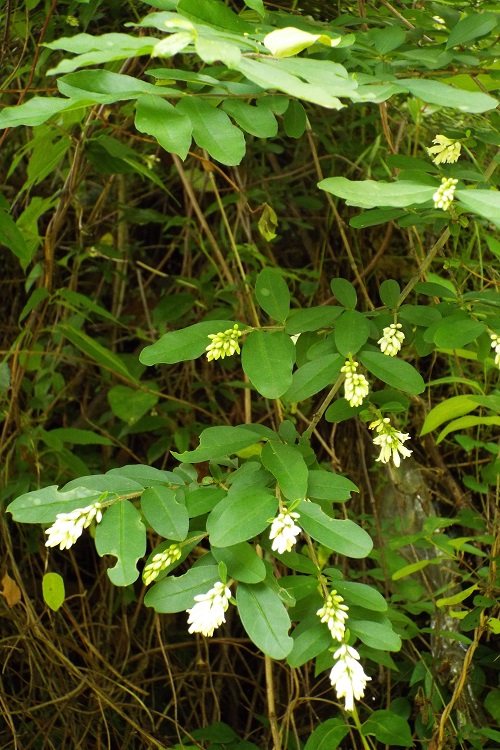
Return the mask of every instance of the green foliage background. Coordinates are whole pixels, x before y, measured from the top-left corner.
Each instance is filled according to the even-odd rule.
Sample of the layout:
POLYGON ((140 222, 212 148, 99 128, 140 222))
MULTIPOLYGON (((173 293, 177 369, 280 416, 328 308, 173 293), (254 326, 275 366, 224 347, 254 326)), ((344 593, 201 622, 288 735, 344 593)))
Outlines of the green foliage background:
POLYGON ((257 0, 157 0, 148 3, 46 2, 7 3, 2 48, 0 244, 2 255, 2 361, 0 365, 2 500, 2 574, 3 747, 254 748, 496 747, 499 740, 498 635, 499 372, 490 333, 500 334, 499 298, 500 220, 499 164, 500 12, 495 2, 268 3, 257 0), (321 603, 317 580, 328 581, 349 601, 351 631, 371 679, 355 716, 345 713, 328 680, 331 641, 315 614, 321 603), (188 636, 184 609, 220 575, 220 563, 235 571, 238 610, 211 640, 188 636), (316 502, 299 506, 310 543, 280 558, 261 533, 275 512, 276 497, 268 492, 269 475, 289 501, 308 494, 316 502), (112 504, 100 525, 68 551, 47 551, 41 525, 104 496, 112 504), (366 424, 377 409, 412 436, 413 455, 398 468, 377 463, 366 424), (356 355, 373 386, 370 412, 329 394, 348 355, 356 355), (146 591, 136 566, 173 540, 188 541, 176 571, 146 591), (203 355, 209 336, 237 323, 245 331, 241 355, 210 363, 203 355), (376 341, 395 316, 404 325, 405 346, 399 358, 381 356, 376 341), (267 33, 293 26, 318 38, 274 53, 263 42, 267 33), (438 133, 462 143, 462 159, 436 166, 426 151, 438 133), (459 180, 450 211, 434 208, 433 196, 443 177, 459 180), (252 463, 260 479, 246 495, 238 482, 252 463))

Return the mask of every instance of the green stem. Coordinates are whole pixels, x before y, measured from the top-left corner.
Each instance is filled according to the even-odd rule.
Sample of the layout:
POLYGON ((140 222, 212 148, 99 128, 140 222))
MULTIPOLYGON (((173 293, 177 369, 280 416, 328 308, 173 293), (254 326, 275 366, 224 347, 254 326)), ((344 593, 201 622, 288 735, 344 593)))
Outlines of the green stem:
POLYGON ((412 290, 415 285, 427 270, 438 252, 443 248, 450 236, 450 230, 448 226, 441 236, 430 250, 417 272, 402 291, 398 299, 395 309, 397 310, 412 290))
POLYGON ((303 437, 309 438, 312 434, 317 425, 342 384, 345 376, 342 374, 337 380, 314 415, 308 427, 303 434, 303 437))

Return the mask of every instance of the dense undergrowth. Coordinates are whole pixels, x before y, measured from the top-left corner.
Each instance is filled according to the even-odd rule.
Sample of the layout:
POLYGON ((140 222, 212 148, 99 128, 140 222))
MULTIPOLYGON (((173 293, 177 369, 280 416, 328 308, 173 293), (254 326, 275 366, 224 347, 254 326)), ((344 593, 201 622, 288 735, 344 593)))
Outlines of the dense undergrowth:
MULTIPOLYGON (((123 4, 92 2, 7 3, 2 51, 2 194, 0 201, 2 336, 0 365, 2 506, 13 510, 1 516, 2 550, 0 748, 278 748, 315 750, 382 747, 495 748, 500 739, 498 652, 499 353, 493 346, 499 333, 500 234, 499 164, 500 11, 487 2, 287 4, 179 0, 123 4), (138 576, 159 544, 189 537, 161 532, 143 498, 142 521, 147 550, 135 554, 133 533, 119 554, 94 524, 69 550, 47 549, 45 529, 55 518, 36 518, 36 491, 50 486, 48 501, 61 503, 58 487, 79 488, 78 480, 136 464, 159 469, 190 512, 189 534, 200 533, 178 564, 177 575, 227 566, 242 619, 233 605, 211 639, 187 633, 186 606, 169 608, 158 593, 166 577, 148 589, 138 576), (334 550, 311 522, 297 543, 297 559, 274 553, 262 528, 232 540, 249 546, 267 567, 265 580, 297 627, 291 634, 302 647, 285 653, 288 635, 273 631, 278 647, 254 637, 243 593, 261 584, 233 572, 209 503, 189 499, 194 491, 225 491, 248 464, 269 484, 307 520, 306 493, 292 495, 301 478, 284 476, 267 453, 270 444, 294 457, 290 464, 338 478, 335 501, 306 485, 328 520, 354 521, 347 538, 334 550), (347 592, 354 642, 369 680, 354 712, 347 711, 329 681, 332 652, 316 613, 325 584, 347 592), (328 92, 332 82, 275 67, 266 81, 235 60, 231 44, 242 47, 244 61, 265 59, 264 35, 292 25, 318 37, 294 49, 271 50, 277 63, 334 62, 339 66, 338 92, 328 92), (161 336, 208 321, 237 323, 244 334, 241 354, 210 361, 202 353, 221 326, 189 329, 182 340, 161 336), (388 415, 413 452, 398 465, 378 460, 370 423, 388 415), (353 407, 337 393, 343 378, 340 367, 356 355, 372 389, 368 400, 353 407), (243 425, 257 430, 244 445, 201 451, 198 438, 206 429, 243 425), (386 372, 379 360, 378 340, 386 326, 401 322, 405 344, 386 372), (461 146, 460 159, 441 163, 427 150, 440 133, 461 146), (433 197, 443 178, 457 180, 455 199, 443 210, 433 197), (121 38, 100 47, 90 41, 110 32, 135 38, 135 47, 121 38), (176 12, 182 17, 167 28, 151 14, 176 12), (131 80, 171 91, 153 105, 146 97, 159 96, 131 80), (119 78, 92 77, 95 70, 128 77, 122 98, 119 78), (178 39, 152 56, 153 39, 178 39), (74 48, 60 39, 88 33, 74 48), (389 609, 375 611, 381 594, 389 609), (366 550, 362 528, 374 539, 366 550), (424 84, 448 84, 449 93, 424 84), (259 49, 245 52, 246 37, 259 49)), ((106 504, 113 502, 112 474, 88 484, 106 504)), ((140 508, 137 494, 115 491, 125 505, 140 508)))

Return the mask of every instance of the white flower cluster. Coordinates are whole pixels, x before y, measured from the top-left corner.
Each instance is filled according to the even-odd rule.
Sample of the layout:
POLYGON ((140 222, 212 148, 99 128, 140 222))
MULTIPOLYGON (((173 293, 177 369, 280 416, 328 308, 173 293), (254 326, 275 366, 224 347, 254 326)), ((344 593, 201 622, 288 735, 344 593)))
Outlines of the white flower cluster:
POLYGON ((383 335, 377 342, 380 346, 381 352, 389 356, 396 356, 401 349, 405 336, 401 330, 402 326, 400 323, 394 323, 383 329, 383 335))
POLYGON ((269 540, 273 540, 272 549, 280 554, 291 551, 296 542, 297 537, 301 532, 301 528, 294 522, 300 518, 300 514, 296 512, 292 512, 285 508, 272 522, 269 540))
POLYGON ((432 161, 437 165, 444 163, 454 163, 459 159, 461 151, 461 143, 457 141, 453 141, 445 136, 441 135, 437 135, 433 140, 435 146, 427 148, 429 155, 436 154, 432 161))
POLYGON ((369 384, 366 378, 361 374, 357 374, 358 363, 351 360, 346 360, 345 365, 341 368, 341 372, 345 373, 344 390, 344 394, 351 407, 356 407, 362 404, 364 398, 368 395, 369 389, 369 384))
POLYGON ((338 650, 334 653, 334 657, 337 661, 332 669, 330 673, 330 680, 333 687, 335 688, 338 698, 345 698, 345 711, 351 711, 354 709, 354 699, 358 700, 363 697, 367 681, 372 679, 365 674, 362 666, 359 661, 360 657, 358 652, 353 648, 343 643, 338 650))
POLYGON ((231 592, 229 588, 219 580, 206 594, 198 595, 194 597, 196 603, 192 608, 187 610, 188 615, 189 633, 200 633, 207 637, 211 637, 215 629, 219 627, 225 620, 225 613, 228 609, 231 592))
POLYGON ((348 618, 348 606, 341 603, 345 600, 339 595, 335 589, 327 595, 323 606, 316 613, 321 619, 321 623, 326 623, 332 635, 332 638, 340 642, 343 640, 345 632, 345 622, 348 618))
POLYGON ((61 550, 70 548, 82 534, 84 528, 87 528, 94 519, 97 524, 102 520, 102 507, 101 503, 97 502, 83 508, 74 510, 68 513, 63 513, 57 514, 55 523, 44 532, 49 536, 44 545, 51 548, 59 545, 61 550))
POLYGON ((490 334, 491 342, 491 346, 495 352, 495 365, 500 368, 500 335, 492 333, 490 334))
POLYGON ((456 187, 458 180, 453 178, 442 178, 441 185, 433 195, 434 207, 442 209, 444 211, 448 210, 453 201, 456 187))
POLYGON ((370 424, 369 428, 377 431, 377 436, 373 439, 373 443, 381 448, 380 454, 376 460, 384 463, 388 463, 391 457, 396 467, 400 467, 401 457, 406 458, 413 453, 402 444, 410 438, 410 434, 400 432, 390 424, 390 419, 386 417, 375 421, 370 424))
POLYGON ((206 347, 207 357, 208 361, 216 360, 220 358, 222 359, 235 353, 240 353, 239 339, 242 335, 242 332, 238 330, 238 324, 235 324, 234 327, 223 332, 208 335, 212 342, 206 347))
POLYGON ((172 544, 169 548, 154 555, 150 563, 143 569, 143 580, 145 585, 149 585, 165 568, 180 559, 181 555, 181 548, 179 544, 172 544))

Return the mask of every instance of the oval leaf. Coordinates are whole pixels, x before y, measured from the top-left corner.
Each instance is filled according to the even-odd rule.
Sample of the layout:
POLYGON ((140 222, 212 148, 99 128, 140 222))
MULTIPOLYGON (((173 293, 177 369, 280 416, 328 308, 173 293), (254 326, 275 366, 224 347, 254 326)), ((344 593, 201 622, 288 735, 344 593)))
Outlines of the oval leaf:
POLYGON ((143 557, 146 551, 146 530, 141 518, 141 514, 128 499, 113 503, 103 515, 102 521, 96 527, 95 539, 96 549, 101 557, 106 554, 114 555, 117 559, 115 567, 109 568, 107 572, 110 579, 116 586, 126 586, 134 582, 140 576, 136 565, 139 558, 143 557))
POLYGON ((42 585, 43 598, 46 604, 55 612, 59 610, 63 603, 65 598, 65 586, 63 578, 58 573, 48 573, 43 576, 42 585))
POLYGON ((287 285, 280 273, 274 269, 268 268, 264 268, 257 277, 255 289, 256 296, 259 306, 272 318, 277 321, 284 322, 290 310, 290 293, 287 285))
POLYGON ((245 140, 242 131, 232 123, 227 114, 199 97, 194 96, 185 98, 178 103, 176 110, 190 118, 193 128, 193 137, 199 147, 206 149, 214 159, 224 164, 232 166, 238 165, 244 157, 246 148, 245 140))
POLYGON ((141 496, 141 509, 147 521, 156 532, 165 538, 176 541, 184 541, 187 537, 189 525, 189 518, 187 508, 176 500, 175 492, 167 487, 158 486, 153 488, 147 488, 141 496))
POLYGON ((345 361, 341 355, 335 354, 331 354, 319 358, 305 364, 300 367, 293 373, 291 385, 283 396, 287 400, 291 402, 299 402, 309 398, 335 382, 345 361))
POLYGON ((170 332, 163 335, 158 341, 142 350, 139 356, 140 362, 149 366, 159 364, 172 364, 197 358, 203 354, 210 342, 209 335, 218 333, 234 327, 234 321, 222 320, 214 320, 198 323, 180 330, 170 332))
POLYGON ((340 353, 345 357, 356 354, 367 341, 370 333, 370 324, 367 318, 359 312, 355 310, 346 310, 336 322, 334 334, 335 343, 340 353))
POLYGON ((269 519, 275 516, 278 504, 277 498, 265 490, 250 487, 240 490, 231 488, 226 497, 218 503, 208 517, 206 527, 210 537, 210 544, 218 547, 228 547, 250 539, 262 532, 269 524, 269 519))
POLYGON ((308 469, 302 454, 296 446, 286 445, 277 441, 269 441, 264 445, 261 455, 262 463, 276 479, 283 494, 291 501, 305 498, 308 484, 308 469))
POLYGON ((158 613, 172 613, 179 612, 193 606, 195 596, 207 593, 219 579, 219 570, 217 565, 201 565, 195 568, 191 568, 186 574, 177 577, 171 576, 165 578, 152 586, 147 592, 144 599, 145 606, 153 607, 158 613))
POLYGON ((293 647, 293 640, 288 634, 291 625, 289 616, 279 596, 268 586, 264 582, 254 585, 249 585, 241 582, 238 586, 236 599, 242 624, 253 643, 265 654, 274 659, 283 659, 290 653, 293 647))
POLYGON ((223 562, 226 566, 228 576, 245 583, 254 584, 263 581, 266 576, 266 568, 263 561, 252 546, 246 542, 243 542, 232 546, 221 548, 212 546, 211 549, 212 554, 217 562, 223 562))
POLYGON ((331 550, 352 558, 362 558, 367 556, 373 547, 373 543, 367 532, 350 520, 344 520, 332 519, 324 513, 320 506, 313 502, 301 503, 298 510, 300 514, 299 524, 311 537, 331 550))
POLYGON ((282 331, 274 332, 265 332, 257 330, 249 334, 244 343, 241 356, 243 369, 258 392, 266 398, 275 399, 281 397, 291 385, 292 379, 292 370, 295 359, 295 347, 289 336, 282 331))
POLYGON ((425 384, 421 375, 413 366, 403 360, 385 355, 379 352, 368 351, 364 351, 358 354, 358 358, 370 373, 382 381, 395 388, 409 394, 414 395, 422 393, 425 389, 425 384))

